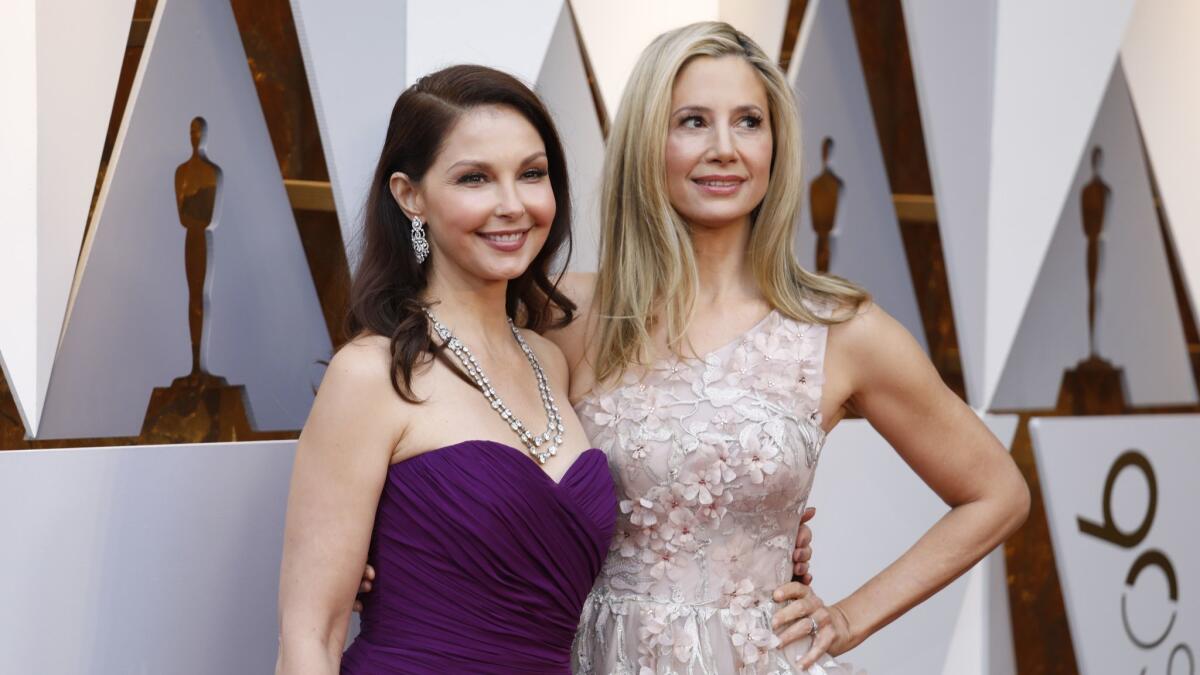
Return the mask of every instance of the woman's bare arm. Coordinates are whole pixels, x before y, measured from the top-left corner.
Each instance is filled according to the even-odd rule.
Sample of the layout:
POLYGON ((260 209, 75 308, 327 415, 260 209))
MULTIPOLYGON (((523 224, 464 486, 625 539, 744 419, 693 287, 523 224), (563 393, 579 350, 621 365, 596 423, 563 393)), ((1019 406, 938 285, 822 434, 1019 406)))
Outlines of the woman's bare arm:
POLYGON ((919 345, 898 322, 877 306, 869 304, 848 322, 831 327, 826 359, 827 395, 848 395, 845 405, 865 417, 951 510, 927 531, 905 554, 832 608, 844 619, 848 635, 840 636, 828 647, 834 655, 848 650, 957 578, 1003 541, 1025 520, 1029 507, 1029 490, 1008 452, 973 411, 946 387, 919 345))
POLYGON ((587 352, 589 339, 597 324, 592 311, 592 300, 595 289, 596 275, 592 273, 566 273, 559 284, 559 289, 577 306, 573 321, 566 326, 545 332, 544 336, 556 344, 566 359, 571 378, 569 390, 571 401, 575 401, 591 387, 592 379, 587 352))
POLYGON ((288 504, 280 585, 280 649, 276 672, 282 674, 337 674, 352 606, 368 550, 374 516, 391 457, 403 426, 397 423, 396 398, 388 377, 390 363, 382 339, 356 340, 337 353, 329 364, 309 417, 298 442, 288 504))

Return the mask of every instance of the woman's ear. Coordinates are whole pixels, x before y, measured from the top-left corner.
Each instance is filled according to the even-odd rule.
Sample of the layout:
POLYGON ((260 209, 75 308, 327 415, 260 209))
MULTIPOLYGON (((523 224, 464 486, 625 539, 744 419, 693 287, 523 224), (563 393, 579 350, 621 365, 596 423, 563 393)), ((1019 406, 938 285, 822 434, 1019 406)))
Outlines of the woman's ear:
POLYGON ((423 201, 416 185, 404 172, 395 172, 389 178, 389 189, 393 197, 407 217, 424 216, 423 201))

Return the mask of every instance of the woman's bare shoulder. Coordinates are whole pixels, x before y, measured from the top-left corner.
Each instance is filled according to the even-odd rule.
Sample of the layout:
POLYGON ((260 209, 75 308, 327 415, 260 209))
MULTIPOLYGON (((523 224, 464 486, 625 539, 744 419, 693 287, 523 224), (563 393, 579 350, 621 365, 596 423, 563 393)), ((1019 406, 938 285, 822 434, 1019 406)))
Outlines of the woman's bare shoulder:
POLYGON ((380 336, 358 336, 342 345, 330 359, 301 437, 304 447, 315 445, 360 451, 368 457, 389 456, 407 427, 412 405, 399 396, 392 386, 391 373, 392 366, 390 340, 380 336))
POLYGON ((590 306, 596 289, 597 274, 593 272, 568 272, 563 274, 558 287, 576 306, 578 313, 583 314, 590 306))
POLYGON ((522 336, 535 354, 550 380, 556 387, 565 390, 569 379, 569 373, 566 359, 562 351, 554 341, 531 330, 521 330, 522 336))
POLYGON ((870 353, 885 354, 900 341, 905 338, 912 339, 907 330, 894 318, 881 307, 868 299, 855 306, 843 303, 833 306, 831 311, 837 322, 830 324, 830 346, 836 346, 844 351, 850 351, 864 356, 870 353))
POLYGON ((597 323, 593 303, 597 275, 593 273, 576 273, 565 274, 559 284, 560 290, 575 304, 576 308, 572 321, 566 325, 547 331, 544 336, 557 345, 562 352, 570 368, 575 369, 585 358, 588 336, 595 331, 597 323))
POLYGON ((904 326, 877 304, 869 301, 851 309, 852 313, 846 320, 830 325, 827 347, 827 371, 838 370, 842 373, 828 373, 847 380, 847 394, 854 395, 866 388, 904 388, 935 381, 940 383, 940 378, 922 347, 904 326))
POLYGON ((326 379, 332 376, 342 379, 350 380, 352 384, 363 386, 376 386, 383 382, 390 382, 391 356, 391 343, 388 338, 375 334, 362 334, 351 339, 338 348, 331 359, 326 370, 326 379))

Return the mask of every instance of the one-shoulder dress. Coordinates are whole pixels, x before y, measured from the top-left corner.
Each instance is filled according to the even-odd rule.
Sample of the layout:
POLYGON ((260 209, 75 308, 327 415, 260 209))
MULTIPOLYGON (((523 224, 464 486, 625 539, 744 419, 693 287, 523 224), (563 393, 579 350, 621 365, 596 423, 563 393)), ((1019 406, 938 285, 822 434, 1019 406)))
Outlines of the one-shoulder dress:
POLYGON ((800 671, 795 659, 812 645, 808 638, 782 649, 771 626, 773 590, 791 578, 790 557, 824 440, 819 411, 827 326, 800 322, 774 311, 738 339, 698 359, 668 358, 584 398, 576 407, 590 440, 606 453, 621 501, 616 534, 597 583, 585 606, 575 649, 575 672, 614 675, 784 675, 803 672, 813 675, 850 674, 850 668, 825 655, 808 671, 800 671))
POLYGON ((612 536, 617 507, 612 479, 603 453, 593 448, 581 454, 557 483, 525 453, 496 441, 467 441, 415 456, 390 466, 376 515, 369 558, 378 571, 372 592, 365 597, 359 635, 342 657, 342 674, 570 674, 570 650, 584 602, 598 574, 612 536))

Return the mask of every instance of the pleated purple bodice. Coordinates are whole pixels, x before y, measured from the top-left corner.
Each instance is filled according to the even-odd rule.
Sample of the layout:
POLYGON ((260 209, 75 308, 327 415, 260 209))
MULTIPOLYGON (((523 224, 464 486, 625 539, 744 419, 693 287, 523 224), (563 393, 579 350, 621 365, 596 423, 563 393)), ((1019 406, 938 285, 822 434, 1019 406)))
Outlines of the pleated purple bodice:
POLYGON ((365 597, 360 634, 343 656, 342 674, 540 673, 570 674, 571 647, 584 602, 601 568, 613 532, 617 508, 613 483, 604 453, 594 449, 580 455, 558 484, 524 453, 500 442, 464 441, 391 465, 377 511, 369 559, 377 572, 372 592, 365 597))

